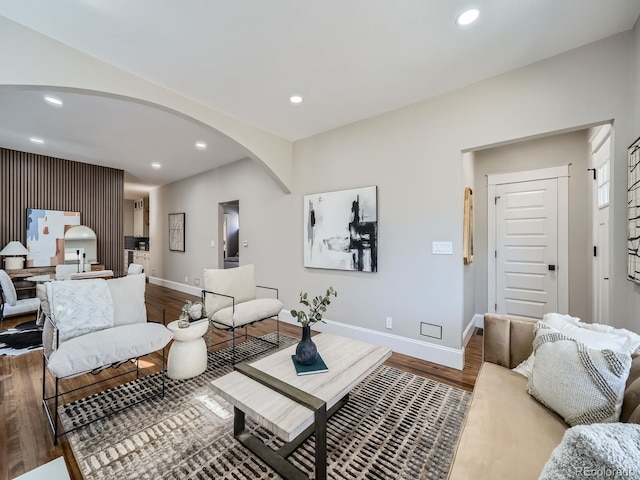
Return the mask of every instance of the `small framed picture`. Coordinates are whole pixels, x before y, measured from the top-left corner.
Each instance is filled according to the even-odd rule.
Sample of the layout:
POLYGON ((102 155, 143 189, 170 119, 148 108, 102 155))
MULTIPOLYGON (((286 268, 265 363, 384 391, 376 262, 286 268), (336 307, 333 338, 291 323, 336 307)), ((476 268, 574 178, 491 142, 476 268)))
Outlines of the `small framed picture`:
POLYGON ((169 250, 172 251, 185 252, 185 213, 171 213, 168 215, 169 233, 169 250))

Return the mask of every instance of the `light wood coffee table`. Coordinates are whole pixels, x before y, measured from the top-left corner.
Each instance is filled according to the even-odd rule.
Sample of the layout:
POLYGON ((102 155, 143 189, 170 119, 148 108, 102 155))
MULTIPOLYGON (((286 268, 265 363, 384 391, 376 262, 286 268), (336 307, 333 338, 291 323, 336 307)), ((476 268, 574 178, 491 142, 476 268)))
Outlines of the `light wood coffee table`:
POLYGON ((311 435, 315 433, 315 479, 325 480, 327 472, 326 449, 326 420, 348 401, 349 392, 392 354, 390 349, 326 333, 322 333, 312 338, 329 369, 326 373, 298 376, 291 359, 296 350, 294 345, 255 362, 236 365, 236 371, 212 381, 212 389, 234 406, 234 434, 237 439, 287 480, 299 480, 308 479, 307 475, 286 459, 311 435), (277 451, 271 449, 246 429, 245 415, 275 434, 287 443, 277 451))

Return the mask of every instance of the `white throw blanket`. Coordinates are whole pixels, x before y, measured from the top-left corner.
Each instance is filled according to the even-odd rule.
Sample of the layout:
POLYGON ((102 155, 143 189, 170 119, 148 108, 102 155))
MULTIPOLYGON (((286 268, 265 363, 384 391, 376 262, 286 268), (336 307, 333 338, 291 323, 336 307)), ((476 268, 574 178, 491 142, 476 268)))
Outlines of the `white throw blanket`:
POLYGON ((50 302, 51 316, 58 329, 60 343, 75 337, 114 326, 113 301, 105 279, 91 279, 89 280, 76 280, 47 282, 47 292, 50 302))

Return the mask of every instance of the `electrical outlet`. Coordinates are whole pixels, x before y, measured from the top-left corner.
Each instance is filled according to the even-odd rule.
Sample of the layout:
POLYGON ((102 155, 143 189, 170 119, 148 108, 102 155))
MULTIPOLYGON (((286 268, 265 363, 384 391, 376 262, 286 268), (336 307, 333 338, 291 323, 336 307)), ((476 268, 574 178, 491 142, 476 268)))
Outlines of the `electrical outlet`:
POLYGON ((152 270, 151 274, 153 275, 151 276, 156 276, 156 270, 152 270))
POLYGON ((188 278, 189 277, 185 276, 184 281, 186 283, 188 283, 188 278))
POLYGON ((210 245, 211 247, 215 247, 215 241, 213 240, 211 240, 210 245))
POLYGON ((199 278, 194 278, 194 284, 195 286, 199 286, 200 285, 200 281, 199 278))
POLYGON ((388 329, 392 329, 392 317, 386 317, 386 328, 388 329))

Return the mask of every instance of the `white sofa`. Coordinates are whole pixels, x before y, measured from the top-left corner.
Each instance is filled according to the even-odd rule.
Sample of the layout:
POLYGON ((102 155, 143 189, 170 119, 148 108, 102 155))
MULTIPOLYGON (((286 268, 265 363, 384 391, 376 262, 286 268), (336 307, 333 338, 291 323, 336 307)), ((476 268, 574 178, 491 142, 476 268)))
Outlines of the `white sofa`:
POLYGON ((30 298, 18 300, 16 291, 12 281, 8 274, 4 270, 0 270, 0 325, 4 317, 20 315, 38 311, 40 304, 40 300, 37 298, 30 298))
MULTIPOLYGON (((115 367, 132 360, 159 350, 163 350, 162 379, 162 395, 164 395, 164 348, 174 336, 163 324, 147 321, 145 298, 145 275, 139 274, 110 280, 100 279, 89 279, 46 283, 46 301, 41 302, 46 318, 43 334, 43 357, 44 367, 55 378, 56 392, 54 396, 47 397, 45 389, 46 382, 43 382, 43 404, 48 414, 56 443, 59 436, 58 400, 60 396, 59 381, 86 373, 97 373, 111 366, 115 367), (55 406, 52 411, 47 403, 54 399, 55 406)), ((137 368, 131 372, 139 372, 137 368)))

